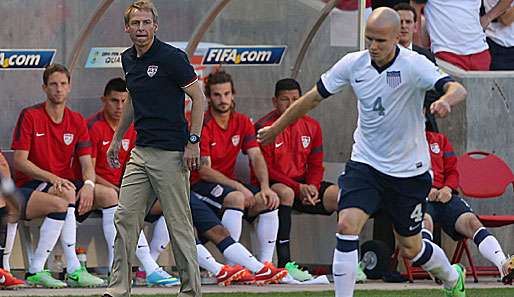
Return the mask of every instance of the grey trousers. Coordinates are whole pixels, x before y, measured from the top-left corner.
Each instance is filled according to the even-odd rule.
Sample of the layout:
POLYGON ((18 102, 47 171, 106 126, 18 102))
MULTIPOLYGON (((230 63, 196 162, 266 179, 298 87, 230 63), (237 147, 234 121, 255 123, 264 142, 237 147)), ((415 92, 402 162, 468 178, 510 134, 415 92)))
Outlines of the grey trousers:
POLYGON ((183 167, 183 152, 169 151, 147 147, 134 147, 126 168, 121 187, 119 203, 115 215, 115 223, 117 234, 115 239, 114 256, 111 278, 106 293, 114 297, 123 296, 130 296, 132 274, 131 270, 139 234, 142 229, 145 215, 149 210, 153 202, 154 197, 158 197, 163 211, 169 232, 173 254, 180 276, 181 286, 178 296, 201 296, 201 285, 191 213, 189 202, 189 171, 183 167))

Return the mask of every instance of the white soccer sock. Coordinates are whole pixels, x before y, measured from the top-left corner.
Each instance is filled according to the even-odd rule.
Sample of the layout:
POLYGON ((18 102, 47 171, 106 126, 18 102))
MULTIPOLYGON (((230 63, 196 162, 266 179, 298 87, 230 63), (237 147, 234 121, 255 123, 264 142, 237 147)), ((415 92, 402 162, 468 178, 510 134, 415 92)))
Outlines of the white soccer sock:
POLYGON ((497 239, 493 236, 487 236, 478 246, 480 254, 493 263, 499 270, 503 277, 502 264, 506 257, 497 239))
POLYGON ((114 216, 117 206, 102 209, 102 223, 104 235, 107 244, 108 260, 108 268, 109 272, 111 272, 113 262, 114 254, 114 243, 116 235, 116 231, 114 223, 114 216))
POLYGON ((18 223, 8 223, 7 226, 7 232, 5 245, 3 253, 3 269, 7 271, 10 271, 10 255, 12 251, 16 235, 17 227, 18 223))
POLYGON ((263 263, 266 262, 272 262, 278 230, 279 221, 278 218, 278 210, 273 210, 273 211, 260 214, 256 227, 256 234, 258 239, 259 249, 259 261, 263 263))
POLYGON ((429 272, 435 277, 441 280, 445 288, 450 289, 455 285, 458 280, 459 276, 458 272, 452 267, 445 253, 440 247, 433 243, 427 240, 422 240, 423 245, 421 250, 416 257, 412 258, 412 263, 418 261, 422 261, 419 264, 424 270, 429 272))
POLYGON ((333 266, 333 274, 335 290, 335 297, 352 297, 354 290, 356 278, 356 273, 358 262, 358 235, 347 235, 337 234, 338 248, 334 249, 333 266), (341 251, 344 247, 343 241, 347 243, 357 242, 357 247, 350 251, 346 252, 341 251))
POLYGON ((199 266, 205 269, 216 276, 220 271, 222 269, 223 265, 217 262, 210 252, 201 244, 196 244, 197 251, 198 257, 198 262, 199 266))
POLYGON ((66 216, 62 230, 61 239, 61 244, 63 249, 63 253, 66 261, 67 266, 66 273, 72 273, 79 269, 81 265, 76 253, 75 249, 76 243, 76 228, 75 207, 69 206, 68 207, 66 216))
POLYGON ((150 243, 150 253, 155 262, 158 258, 164 250, 170 241, 169 235, 164 216, 161 216, 154 224, 152 239, 150 243))
POLYGON ((241 265, 255 273, 261 270, 265 265, 260 262, 240 243, 236 242, 225 249, 223 253, 224 256, 227 260, 241 265))
POLYGON ((40 231, 39 240, 35 251, 30 262, 29 269, 29 273, 37 273, 43 271, 45 263, 49 255, 53 249, 58 239, 64 224, 64 220, 58 220, 47 217, 45 217, 41 226, 40 231))
POLYGON ((150 250, 145 236, 143 231, 141 231, 138 242, 136 251, 136 255, 139 261, 144 268, 145 271, 147 275, 149 275, 159 268, 158 264, 155 262, 150 254, 150 250))
POLYGON ((228 229, 231 236, 235 241, 239 241, 240 239, 242 227, 242 223, 243 211, 239 210, 231 209, 226 209, 223 214, 221 222, 224 227, 228 229))

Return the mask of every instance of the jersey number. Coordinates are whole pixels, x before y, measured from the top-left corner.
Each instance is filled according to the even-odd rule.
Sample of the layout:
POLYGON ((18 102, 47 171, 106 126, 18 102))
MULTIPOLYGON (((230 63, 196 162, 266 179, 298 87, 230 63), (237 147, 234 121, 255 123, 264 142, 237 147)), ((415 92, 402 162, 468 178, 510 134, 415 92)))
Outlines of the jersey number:
POLYGON ((385 115, 385 109, 382 105, 382 98, 380 97, 378 97, 373 104, 373 111, 377 111, 379 116, 381 116, 385 115))
POLYGON ((415 223, 419 222, 423 220, 422 206, 421 202, 420 204, 418 204, 412 213, 411 212, 410 218, 414 220, 415 223))

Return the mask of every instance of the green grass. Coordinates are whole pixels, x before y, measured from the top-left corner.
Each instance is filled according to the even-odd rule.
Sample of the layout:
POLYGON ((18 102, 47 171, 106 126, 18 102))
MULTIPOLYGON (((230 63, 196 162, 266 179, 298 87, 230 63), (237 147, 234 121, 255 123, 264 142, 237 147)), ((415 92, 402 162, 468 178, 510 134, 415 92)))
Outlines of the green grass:
MULTIPOLYGON (((442 297, 443 295, 442 291, 436 289, 434 290, 412 290, 390 291, 361 290, 356 292, 354 296, 357 297, 400 297, 404 296, 413 297, 442 297)), ((212 293, 202 294, 206 297, 255 297, 259 296, 266 297, 333 297, 335 293, 328 291, 321 292, 301 292, 279 293, 212 293)), ((510 297, 514 296, 514 287, 509 288, 493 289, 467 289, 467 297, 510 297)), ((164 295, 159 294, 155 295, 132 295, 135 297, 172 297, 177 295, 164 295)))

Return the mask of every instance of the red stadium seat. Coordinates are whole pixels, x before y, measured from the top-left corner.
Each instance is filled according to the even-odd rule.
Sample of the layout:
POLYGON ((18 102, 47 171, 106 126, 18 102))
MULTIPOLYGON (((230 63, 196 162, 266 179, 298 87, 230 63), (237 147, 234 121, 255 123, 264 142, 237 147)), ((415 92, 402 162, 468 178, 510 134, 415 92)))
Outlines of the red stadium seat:
MULTIPOLYGON (((508 165, 500 158, 493 154, 479 151, 474 151, 466 153, 458 158, 457 168, 460 180, 459 186, 463 196, 474 199, 485 199, 498 198, 504 194, 509 185, 514 186, 514 176, 508 165)), ((465 251, 470 266, 467 269, 473 276, 476 283, 479 275, 488 276, 494 276, 498 275, 498 269, 494 266, 475 266, 467 242, 467 238, 458 243, 452 259, 452 263, 456 263, 460 262, 465 251)), ((514 224, 514 215, 481 215, 477 214, 484 227, 493 228, 514 224)))

